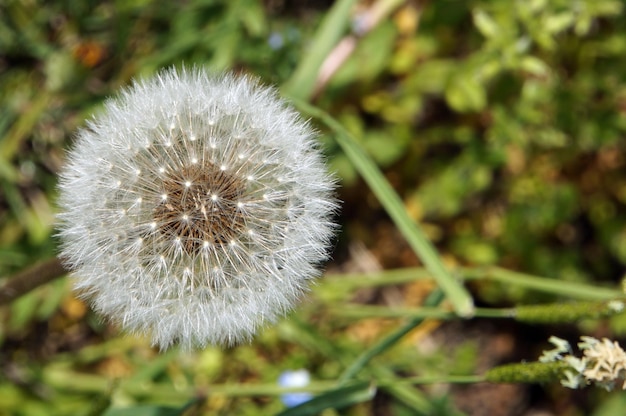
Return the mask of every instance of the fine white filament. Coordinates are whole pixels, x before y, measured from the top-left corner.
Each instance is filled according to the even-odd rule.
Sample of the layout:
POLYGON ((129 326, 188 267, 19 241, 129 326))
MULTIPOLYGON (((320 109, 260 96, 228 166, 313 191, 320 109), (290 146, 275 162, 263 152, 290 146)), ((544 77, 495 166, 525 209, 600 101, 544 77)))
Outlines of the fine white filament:
POLYGON ((271 90, 248 78, 231 75, 211 75, 199 69, 178 71, 169 69, 151 79, 137 82, 106 104, 104 112, 90 121, 79 134, 60 179, 60 218, 61 256, 72 271, 77 291, 92 302, 93 308, 131 332, 146 334, 162 349, 178 343, 185 348, 202 347, 211 344, 234 344, 249 339, 262 323, 274 321, 291 308, 308 286, 309 281, 319 275, 318 265, 328 257, 328 246, 335 227, 331 219, 337 205, 333 195, 335 185, 315 144, 315 132, 271 90))

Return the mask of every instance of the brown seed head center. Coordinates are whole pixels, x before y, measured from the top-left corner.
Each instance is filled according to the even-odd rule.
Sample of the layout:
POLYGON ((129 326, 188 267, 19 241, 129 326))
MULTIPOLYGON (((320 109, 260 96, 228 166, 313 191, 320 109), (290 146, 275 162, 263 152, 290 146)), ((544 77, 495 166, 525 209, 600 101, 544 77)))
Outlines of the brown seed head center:
POLYGON ((230 242, 241 232, 245 225, 243 213, 239 205, 245 189, 245 184, 243 180, 210 163, 206 163, 184 168, 177 172, 169 173, 163 181, 163 195, 154 211, 154 220, 162 233, 175 238, 180 238, 180 242, 189 255, 194 253, 210 244, 226 244, 230 242))

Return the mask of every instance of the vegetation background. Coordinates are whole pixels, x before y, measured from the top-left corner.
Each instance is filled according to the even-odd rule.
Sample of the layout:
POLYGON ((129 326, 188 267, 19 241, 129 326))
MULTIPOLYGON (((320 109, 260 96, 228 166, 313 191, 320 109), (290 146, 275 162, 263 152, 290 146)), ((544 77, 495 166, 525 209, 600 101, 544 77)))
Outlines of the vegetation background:
MULTIPOLYGON (((396 191, 408 213, 435 245, 444 264, 466 283, 478 307, 498 308, 593 298, 593 288, 606 287, 617 297, 626 262, 626 21, 623 2, 615 0, 413 0, 300 0, 73 1, 0 0, 0 285, 21 269, 55 255, 54 219, 57 175, 76 129, 113 94, 135 77, 148 76, 164 66, 196 65, 253 74, 297 100, 308 101, 329 113, 357 139, 396 191)), ((277 381, 283 371, 303 368, 311 373, 311 391, 324 394, 322 415, 622 415, 626 396, 591 388, 575 392, 555 383, 542 386, 510 384, 449 384, 447 376, 480 374, 497 364, 537 359, 552 334, 576 343, 581 334, 618 339, 626 334, 626 316, 560 325, 539 325, 498 318, 461 319, 449 313, 447 303, 434 310, 436 317, 408 327, 401 310, 417 311, 435 285, 377 195, 336 140, 337 133, 315 120, 331 167, 341 180, 341 234, 327 273, 295 313, 262 332, 249 346, 184 353, 174 350, 161 355, 144 340, 120 334, 72 296, 69 279, 57 279, 0 308, 0 415, 84 415, 275 414, 285 411, 277 381), (342 390, 335 383, 364 351, 405 327, 405 331, 349 376, 356 381, 342 390), (405 382, 413 376, 440 383, 405 382)))

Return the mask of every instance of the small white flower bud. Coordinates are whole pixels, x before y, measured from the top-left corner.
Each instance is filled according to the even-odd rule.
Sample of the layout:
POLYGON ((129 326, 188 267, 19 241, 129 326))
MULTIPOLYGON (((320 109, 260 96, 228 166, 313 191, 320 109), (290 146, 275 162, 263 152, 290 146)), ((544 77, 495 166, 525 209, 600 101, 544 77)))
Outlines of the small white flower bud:
POLYGON ((332 194, 335 186, 315 145, 313 130, 271 90, 248 78, 229 75, 214 76, 197 69, 190 71, 166 70, 150 80, 138 82, 107 103, 105 110, 80 131, 60 180, 60 232, 63 259, 73 271, 76 289, 91 301, 95 309, 132 332, 145 333, 162 349, 179 342, 185 348, 219 344, 233 344, 247 339, 265 322, 273 321, 290 309, 318 272, 317 266, 327 258, 329 241, 335 228, 331 217, 337 206, 332 194))

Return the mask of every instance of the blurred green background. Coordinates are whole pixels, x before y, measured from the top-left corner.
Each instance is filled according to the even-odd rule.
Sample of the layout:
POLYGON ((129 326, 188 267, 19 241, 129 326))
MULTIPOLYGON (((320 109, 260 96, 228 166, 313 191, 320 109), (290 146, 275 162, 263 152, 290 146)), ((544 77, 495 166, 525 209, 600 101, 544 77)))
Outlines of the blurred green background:
MULTIPOLYGON (((57 174, 76 130, 105 100, 136 77, 147 76, 166 66, 198 65, 256 75, 266 84, 276 84, 285 95, 307 100, 324 109, 355 135, 399 194, 412 218, 421 224, 450 268, 498 266, 560 281, 619 287, 626 263, 626 18, 621 0, 532 0, 528 1, 392 0, 290 1, 286 0, 86 1, 0 0, 0 280, 56 253, 54 222, 57 174)), ((299 310, 274 327, 263 330, 252 344, 230 349, 211 348, 195 353, 157 353, 145 340, 124 335, 102 321, 72 295, 68 279, 58 279, 0 309, 0 415, 86 415, 144 404, 143 414, 181 414, 181 405, 192 403, 186 414, 275 414, 286 408, 271 388, 284 370, 306 368, 315 381, 334 381, 362 350, 400 324, 400 319, 346 317, 337 312, 349 303, 418 307, 433 286, 429 279, 390 285, 370 285, 359 275, 421 264, 328 130, 318 125, 330 166, 340 179, 341 231, 328 272, 299 310), (268 386, 269 391, 247 391, 240 386, 268 386)), ((447 322, 428 321, 373 361, 364 374, 393 380, 416 375, 475 374, 502 362, 537 358, 551 333, 575 341, 580 334, 618 338, 626 333, 626 319, 619 316, 608 321, 541 327, 481 319, 447 322)), ((556 384, 542 387, 513 385, 417 386, 394 383, 380 387, 373 398, 322 414, 371 415, 452 414, 516 415, 545 414, 606 416, 620 414, 626 403, 624 395, 595 390, 569 391, 556 384)), ((563 296, 477 279, 467 283, 477 305, 498 307, 565 300, 563 296)))

